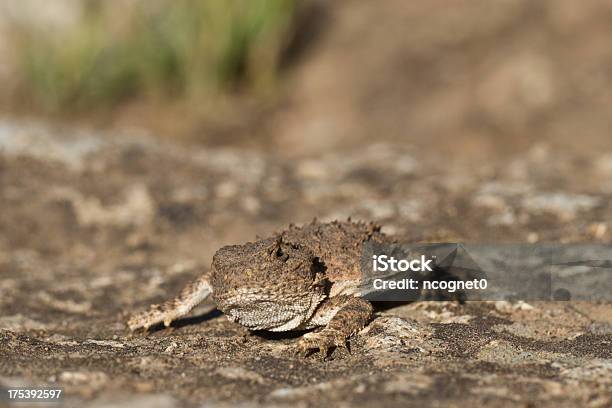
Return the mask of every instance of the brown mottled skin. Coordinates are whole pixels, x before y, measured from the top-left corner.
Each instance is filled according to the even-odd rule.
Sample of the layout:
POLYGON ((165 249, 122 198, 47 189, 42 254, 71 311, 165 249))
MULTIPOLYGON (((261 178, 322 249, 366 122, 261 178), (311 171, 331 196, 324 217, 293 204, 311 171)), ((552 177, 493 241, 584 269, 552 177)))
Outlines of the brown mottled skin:
POLYGON ((271 237, 242 245, 227 246, 218 250, 213 258, 211 272, 202 276, 187 286, 177 298, 160 305, 153 305, 149 311, 137 314, 127 322, 131 330, 147 328, 162 321, 167 327, 173 320, 185 315, 194 307, 211 294, 219 310, 223 311, 229 319, 253 330, 284 331, 310 329, 322 327, 319 331, 306 333, 298 342, 298 351, 305 353, 318 348, 324 355, 331 347, 344 347, 348 338, 367 324, 371 317, 372 307, 368 301, 357 296, 360 277, 360 260, 363 244, 368 241, 387 242, 393 241, 380 232, 380 227, 370 223, 348 221, 344 222, 321 223, 316 221, 301 227, 293 226, 271 237))

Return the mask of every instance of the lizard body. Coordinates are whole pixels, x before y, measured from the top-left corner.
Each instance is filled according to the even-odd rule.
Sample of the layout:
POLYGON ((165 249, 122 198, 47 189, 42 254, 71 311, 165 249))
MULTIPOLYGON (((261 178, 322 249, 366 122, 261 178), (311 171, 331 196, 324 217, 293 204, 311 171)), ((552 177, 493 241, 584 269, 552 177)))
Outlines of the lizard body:
POLYGON ((149 311, 137 314, 128 321, 131 330, 148 327, 163 322, 167 327, 174 320, 187 314, 192 308, 211 295, 217 307, 231 320, 253 330, 265 330, 277 332, 323 328, 319 331, 306 333, 298 342, 298 350, 305 353, 318 348, 323 353, 334 347, 344 347, 348 338, 367 324, 371 318, 372 306, 368 301, 357 296, 360 279, 360 259, 364 243, 368 242, 391 243, 392 239, 381 233, 379 226, 369 223, 347 221, 343 222, 320 223, 316 221, 301 227, 293 226, 268 238, 240 245, 225 246, 217 251, 213 257, 211 270, 185 287, 179 296, 160 305, 153 305, 149 311))

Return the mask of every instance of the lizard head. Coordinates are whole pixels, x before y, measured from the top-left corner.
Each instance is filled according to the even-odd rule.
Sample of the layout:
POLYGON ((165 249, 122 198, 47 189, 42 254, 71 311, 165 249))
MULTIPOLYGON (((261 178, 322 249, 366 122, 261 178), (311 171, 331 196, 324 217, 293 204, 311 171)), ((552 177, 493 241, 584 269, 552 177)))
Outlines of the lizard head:
POLYGON ((319 302, 325 297, 326 283, 324 269, 312 252, 301 245, 285 241, 282 237, 278 236, 242 245, 227 246, 220 249, 213 257, 212 272, 213 293, 218 306, 230 318, 251 329, 286 330, 296 327, 311 316, 319 302))

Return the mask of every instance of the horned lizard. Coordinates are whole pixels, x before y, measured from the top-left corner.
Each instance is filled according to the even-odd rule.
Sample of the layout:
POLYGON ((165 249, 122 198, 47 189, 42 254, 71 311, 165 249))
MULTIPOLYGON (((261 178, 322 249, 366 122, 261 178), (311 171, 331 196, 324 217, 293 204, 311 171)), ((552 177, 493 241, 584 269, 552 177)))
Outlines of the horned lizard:
POLYGON ((232 321, 240 324, 251 330, 264 330, 278 332, 323 328, 318 331, 305 333, 298 341, 296 351, 306 354, 318 349, 323 355, 335 347, 345 347, 348 338, 369 323, 372 313, 372 306, 369 301, 359 297, 357 288, 360 280, 360 258, 363 244, 370 241, 382 243, 393 241, 380 232, 380 227, 371 223, 349 221, 344 222, 321 223, 316 221, 301 227, 293 226, 268 238, 240 245, 226 246, 218 250, 213 257, 211 270, 184 288, 179 296, 160 305, 152 305, 149 311, 137 314, 129 320, 128 325, 132 331, 141 328, 147 329, 151 326, 162 322, 167 327, 173 321, 187 314, 191 309, 211 295, 217 307, 232 321))

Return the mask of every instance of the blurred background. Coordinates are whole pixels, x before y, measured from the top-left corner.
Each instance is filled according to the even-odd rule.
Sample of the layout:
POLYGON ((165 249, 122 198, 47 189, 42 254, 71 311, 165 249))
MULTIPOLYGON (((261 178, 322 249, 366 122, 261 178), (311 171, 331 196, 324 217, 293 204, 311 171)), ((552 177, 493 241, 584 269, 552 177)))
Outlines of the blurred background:
POLYGON ((610 306, 555 302, 545 305, 419 303, 389 310, 377 328, 356 337, 352 355, 324 362, 297 358, 282 349, 294 340, 257 337, 220 316, 198 314, 150 336, 130 335, 124 325, 129 314, 167 299, 210 266, 212 255, 223 245, 243 243, 310 220, 358 219, 376 222, 402 242, 532 243, 612 242, 612 3, 608 0, 431 0, 427 1, 307 0, 0 0, 0 385, 51 383, 65 388, 69 406, 175 407, 175 400, 198 406, 205 401, 275 404, 289 399, 307 406, 329 405, 333 402, 460 406, 610 406, 610 306))
POLYGON ((536 141, 562 143, 579 149, 608 147, 611 116, 612 54, 612 5, 607 0, 573 1, 482 0, 410 2, 391 0, 382 6, 368 1, 264 0, 155 1, 119 0, 111 3, 97 0, 17 1, 5 0, 0 3, 0 91, 3 112, 19 116, 40 116, 57 121, 85 123, 103 127, 142 127, 159 135, 196 143, 273 148, 286 154, 319 152, 373 139, 407 142, 442 154, 472 158, 525 150, 536 141))

